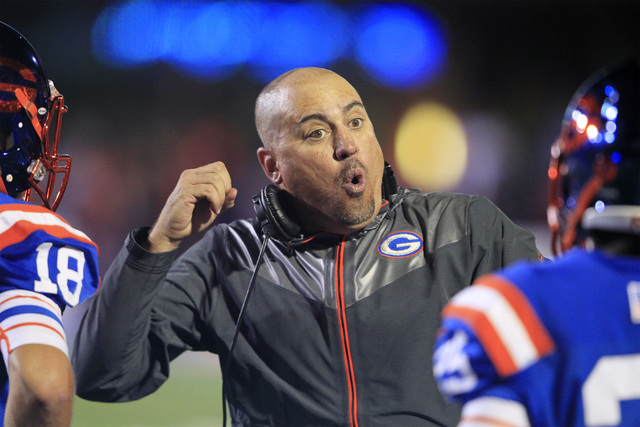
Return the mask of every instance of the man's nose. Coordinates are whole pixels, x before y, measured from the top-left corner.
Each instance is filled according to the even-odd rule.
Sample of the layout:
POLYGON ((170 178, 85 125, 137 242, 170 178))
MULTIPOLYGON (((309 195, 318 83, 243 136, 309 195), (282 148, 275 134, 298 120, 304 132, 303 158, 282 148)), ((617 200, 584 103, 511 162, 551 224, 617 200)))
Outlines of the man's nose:
POLYGON ((352 156, 357 153, 358 149, 356 137, 347 130, 342 130, 335 133, 335 139, 334 143, 335 147, 335 155, 338 160, 343 160, 347 158, 352 156))

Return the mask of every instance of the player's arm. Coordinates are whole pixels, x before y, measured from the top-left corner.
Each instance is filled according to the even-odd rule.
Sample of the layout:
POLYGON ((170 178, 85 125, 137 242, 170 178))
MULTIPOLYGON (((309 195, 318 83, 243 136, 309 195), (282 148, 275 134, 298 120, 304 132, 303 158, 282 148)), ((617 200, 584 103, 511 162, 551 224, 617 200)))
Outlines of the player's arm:
POLYGON ((443 323, 437 340, 434 356, 434 374, 441 391, 447 398, 463 403, 463 417, 461 425, 470 425, 471 421, 480 419, 493 420, 488 425, 499 425, 508 417, 515 426, 528 426, 527 411, 518 400, 518 392, 508 386, 508 381, 554 351, 555 344, 538 318, 534 310, 522 292, 504 277, 493 274, 480 277, 472 286, 458 293, 443 310, 443 323))
POLYGON ((72 369, 67 355, 57 348, 49 345, 37 344, 27 344, 17 348, 9 354, 8 367, 10 387, 5 415, 5 426, 70 426, 74 393, 74 381, 72 369))
POLYGON ((53 300, 42 294, 22 289, 12 289, 0 293, 0 328, 3 332, 3 344, 0 348, 9 378, 9 390, 5 414, 5 426, 56 426, 69 425, 74 391, 74 380, 68 354, 68 347, 62 321, 62 313, 59 306, 53 300))
POLYGON ((462 404, 461 417, 457 427, 474 427, 480 425, 488 427, 531 427, 526 409, 509 389, 501 388, 502 379, 493 366, 480 341, 468 324, 452 317, 445 317, 444 326, 440 331, 434 356, 434 375, 442 393, 449 401, 455 401, 462 404))

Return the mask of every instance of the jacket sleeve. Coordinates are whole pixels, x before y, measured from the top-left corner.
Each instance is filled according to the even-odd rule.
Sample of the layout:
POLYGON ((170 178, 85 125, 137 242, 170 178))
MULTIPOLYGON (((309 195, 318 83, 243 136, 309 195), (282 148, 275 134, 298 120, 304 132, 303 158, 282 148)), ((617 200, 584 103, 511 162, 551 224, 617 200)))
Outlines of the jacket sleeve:
POLYGON ((512 263, 520 260, 539 261, 543 259, 536 245, 535 238, 531 232, 516 224, 510 219, 496 206, 484 196, 475 196, 475 200, 469 205, 468 222, 471 250, 474 263, 476 267, 472 279, 473 280, 482 275, 499 270, 512 263))
POLYGON ((135 240, 145 240, 147 229, 139 229, 129 235, 124 246, 106 273, 101 288, 91 301, 80 324, 72 354, 78 396, 88 400, 114 402, 136 400, 153 392, 168 378, 170 361, 186 350, 194 348, 197 338, 191 327, 197 314, 193 296, 178 287, 174 287, 166 278, 176 256, 175 252, 156 254, 147 252, 135 240))

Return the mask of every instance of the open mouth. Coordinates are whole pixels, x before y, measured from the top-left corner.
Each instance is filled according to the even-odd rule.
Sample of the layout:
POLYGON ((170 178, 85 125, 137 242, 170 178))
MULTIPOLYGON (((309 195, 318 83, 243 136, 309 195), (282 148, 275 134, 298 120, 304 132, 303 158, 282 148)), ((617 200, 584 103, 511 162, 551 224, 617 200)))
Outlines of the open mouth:
POLYGON ((363 192, 365 188, 366 180, 365 175, 363 170, 359 168, 354 168, 352 169, 348 169, 343 175, 344 178, 342 188, 346 191, 348 195, 353 196, 359 196, 363 192))

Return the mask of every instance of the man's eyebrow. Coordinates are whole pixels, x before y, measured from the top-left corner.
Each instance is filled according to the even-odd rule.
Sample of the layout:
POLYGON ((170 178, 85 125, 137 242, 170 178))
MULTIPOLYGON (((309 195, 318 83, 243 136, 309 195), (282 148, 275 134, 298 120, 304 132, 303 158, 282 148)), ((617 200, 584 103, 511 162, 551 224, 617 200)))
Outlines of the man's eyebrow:
MULTIPOLYGON (((316 119, 322 121, 328 121, 326 115, 322 114, 310 114, 312 115, 305 116, 299 120, 295 125, 299 126, 307 121, 316 119)), ((360 107, 365 108, 361 101, 354 101, 343 108, 343 113, 346 113, 356 107, 360 107)))
POLYGON ((322 114, 311 114, 300 119, 296 124, 296 126, 300 126, 302 124, 307 121, 316 119, 322 121, 328 121, 326 115, 322 114))
POLYGON ((364 110, 364 105, 359 101, 354 101, 342 109, 344 114, 345 113, 346 113, 355 107, 362 107, 364 110))

